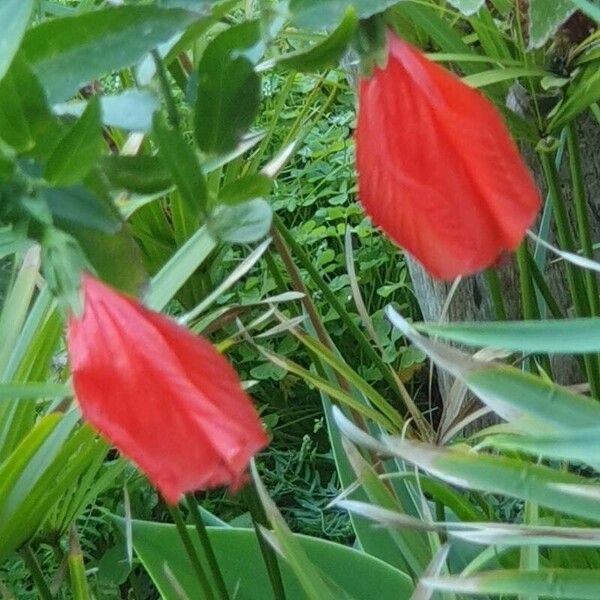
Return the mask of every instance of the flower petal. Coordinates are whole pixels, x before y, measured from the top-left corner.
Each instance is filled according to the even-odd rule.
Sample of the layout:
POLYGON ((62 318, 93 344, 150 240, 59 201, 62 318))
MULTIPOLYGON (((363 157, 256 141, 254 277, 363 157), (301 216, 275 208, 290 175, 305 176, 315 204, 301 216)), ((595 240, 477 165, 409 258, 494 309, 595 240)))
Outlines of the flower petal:
POLYGON ((497 111, 479 92, 470 88, 449 72, 430 61, 412 46, 390 34, 388 62, 384 69, 376 69, 373 76, 360 82, 356 148, 360 200, 375 223, 424 265, 432 275, 446 280, 473 273, 491 265, 504 250, 514 250, 535 218, 540 205, 540 195, 529 172, 497 111))
POLYGON ((89 276, 84 277, 85 306, 82 318, 70 318, 68 336, 75 391, 84 417, 124 454, 144 471, 169 502, 176 503, 184 492, 221 485, 237 488, 243 481, 245 469, 252 456, 266 445, 267 439, 257 415, 234 370, 209 342, 192 334, 163 316, 148 310, 133 300, 121 295, 89 276))

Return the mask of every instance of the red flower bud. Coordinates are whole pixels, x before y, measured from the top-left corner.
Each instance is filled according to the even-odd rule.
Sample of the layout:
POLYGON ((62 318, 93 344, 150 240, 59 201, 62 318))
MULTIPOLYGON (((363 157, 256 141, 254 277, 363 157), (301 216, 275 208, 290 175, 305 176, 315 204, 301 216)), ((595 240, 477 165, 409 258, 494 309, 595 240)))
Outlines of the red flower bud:
POLYGON ((390 33, 387 65, 383 68, 375 68, 372 77, 361 79, 359 93, 359 110, 356 134, 356 154, 360 200, 375 224, 417 259, 435 277, 445 279, 471 274, 492 265, 503 251, 515 249, 534 220, 541 203, 539 192, 500 115, 489 101, 449 72, 429 60, 419 51, 390 33))
POLYGON ((205 339, 195 336, 166 317, 145 308, 136 301, 120 294, 88 275, 83 275, 84 309, 81 317, 70 316, 68 327, 68 343, 75 393, 85 420, 98 430, 124 455, 136 463, 170 503, 176 503, 185 492, 222 485, 236 489, 243 483, 245 470, 252 456, 267 444, 267 437, 248 395, 243 391, 237 374, 224 357, 205 339))

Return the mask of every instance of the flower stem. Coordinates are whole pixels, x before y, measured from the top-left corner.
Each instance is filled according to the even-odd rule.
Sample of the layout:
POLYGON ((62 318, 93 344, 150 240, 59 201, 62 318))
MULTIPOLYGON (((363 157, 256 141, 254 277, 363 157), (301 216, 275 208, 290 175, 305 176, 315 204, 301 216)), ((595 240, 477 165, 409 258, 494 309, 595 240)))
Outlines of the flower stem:
POLYGON ((198 554, 194 546, 178 507, 172 507, 167 504, 167 509, 176 527, 189 559, 191 562, 201 587, 206 600, 215 600, 215 596, 207 575, 202 565, 198 554))
POLYGON ((260 526, 268 526, 267 518, 257 493, 254 482, 251 481, 243 490, 243 495, 252 518, 254 527, 263 558, 271 584, 275 600, 286 600, 285 590, 277 557, 274 550, 264 538, 260 530, 260 526))
POLYGON ((193 494, 186 494, 186 499, 192 520, 194 524, 202 547, 210 568, 213 580, 217 588, 220 600, 229 600, 229 595, 222 573, 215 555, 203 520, 199 510, 197 501, 193 494))
POLYGON ((36 556, 29 544, 26 544, 22 549, 20 553, 22 558, 26 565, 37 588, 39 595, 42 600, 52 600, 53 596, 45 580, 36 556))

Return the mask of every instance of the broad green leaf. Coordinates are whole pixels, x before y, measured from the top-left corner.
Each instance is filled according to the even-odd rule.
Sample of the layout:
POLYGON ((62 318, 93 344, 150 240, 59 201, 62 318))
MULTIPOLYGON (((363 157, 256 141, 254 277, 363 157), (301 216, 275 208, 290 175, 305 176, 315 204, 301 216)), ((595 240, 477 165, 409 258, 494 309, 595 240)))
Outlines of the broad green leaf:
POLYGON ((553 112, 548 127, 548 131, 554 131, 562 127, 574 119, 574 117, 586 110, 594 103, 600 99, 600 70, 598 66, 598 61, 595 61, 585 67, 580 78, 576 79, 569 87, 566 97, 557 107, 553 112))
POLYGON ((581 318, 583 319, 500 322, 470 322, 446 324, 424 323, 414 324, 417 330, 442 339, 478 347, 488 346, 499 349, 512 351, 555 354, 579 354, 600 352, 600 318, 581 318))
POLYGON ((68 188, 43 188, 43 193, 52 208, 55 224, 76 239, 100 278, 117 288, 134 295, 138 294, 146 276, 139 248, 133 238, 127 224, 123 222, 118 211, 113 205, 104 188, 104 183, 97 178, 95 171, 91 171, 86 183, 94 193, 81 186, 72 186, 68 188))
POLYGON ((198 17, 193 13, 178 9, 170 10, 147 6, 121 6, 102 9, 74 16, 47 21, 29 31, 25 37, 23 47, 27 57, 41 81, 52 104, 63 101, 73 96, 79 89, 90 81, 114 70, 130 66, 155 47, 192 23, 198 17))
POLYGON ((34 4, 34 0, 3 0, 0 4, 0 22, 2 25, 2 36, 0 36, 0 81, 4 77, 19 47, 29 21, 34 4))
POLYGON ((515 450, 542 457, 573 462, 583 462, 594 467, 600 464, 600 450, 596 441, 600 438, 600 430, 595 428, 572 431, 567 431, 545 436, 533 435, 490 435, 482 442, 482 446, 487 446, 503 450, 515 450))
POLYGON ((0 227, 0 259, 20 251, 24 247, 27 242, 27 238, 24 231, 20 231, 9 225, 5 227, 0 227))
MULTIPOLYGON (((345 439, 343 444, 346 455, 359 483, 368 496, 370 503, 401 514, 407 516, 405 511, 389 488, 379 477, 377 472, 362 456, 350 442, 345 439)), ((421 532, 409 530, 403 531, 389 531, 390 535, 396 544, 403 558, 409 566, 412 575, 418 577, 422 575, 432 557, 428 543, 421 532)))
MULTIPOLYGON (((377 598, 381 600, 409 598, 413 588, 411 581, 404 573, 368 555, 344 546, 316 538, 293 534, 308 558, 337 585, 357 600, 373 600, 373 589, 377 589, 377 598)), ((189 599, 202 597, 194 572, 176 531, 173 525, 146 522, 134 520, 132 525, 134 549, 165 600, 182 600, 176 589, 179 585, 189 599)), ((273 595, 254 530, 248 528, 208 528, 209 536, 231 596, 251 600, 271 600, 273 595)), ((282 573, 287 596, 291 600, 306 598, 298 581, 287 564, 282 560, 282 573)), ((196 545, 198 537, 190 526, 190 535, 196 545)))
POLYGON ((307 600, 334 600, 342 598, 349 600, 353 596, 347 596, 333 581, 329 580, 323 571, 314 563, 308 557, 298 538, 292 533, 280 512, 268 493, 256 470, 256 466, 252 463, 251 468, 255 487, 265 513, 266 518, 272 529, 261 528, 260 533, 279 555, 284 558, 298 581, 307 600))
POLYGON ((218 35, 205 50, 198 68, 198 86, 195 105, 194 122, 195 136, 200 149, 210 155, 221 155, 234 150, 254 120, 259 107, 260 97, 260 79, 254 69, 255 52, 260 40, 260 32, 257 22, 249 21, 233 27, 218 35))
POLYGON ((69 223, 110 234, 115 233, 121 228, 122 224, 117 215, 110 208, 106 201, 99 199, 82 185, 66 187, 51 187, 41 188, 41 194, 45 199, 56 222, 62 225, 69 223))
POLYGON ((383 444, 387 452, 413 463, 432 475, 459 487, 508 496, 534 502, 551 509, 600 522, 600 509, 597 496, 569 493, 563 486, 581 485, 600 492, 600 487, 589 483, 589 479, 511 458, 459 450, 451 450, 395 438, 387 436, 383 444))
MULTIPOLYGON (((119 128, 128 131, 147 133, 151 131, 154 115, 160 105, 158 98, 151 91, 131 89, 119 94, 101 97, 100 102, 102 118, 102 123, 106 126, 119 128)), ((53 109, 56 115, 65 115, 80 116, 88 103, 76 100, 55 105, 53 109)))
POLYGON ((47 382, 41 383, 27 382, 29 383, 0 383, 0 402, 10 400, 22 399, 61 398, 69 396, 73 393, 70 387, 64 384, 59 384, 47 382))
POLYGON ((336 29, 322 41, 306 50, 302 50, 277 57, 274 61, 278 66, 304 72, 314 71, 328 67, 333 68, 337 67, 340 59, 346 50, 358 24, 358 18, 353 6, 346 11, 343 19, 336 29))
POLYGON ((589 569, 546 569, 537 571, 506 570, 491 572, 484 572, 478 575, 469 577, 443 577, 427 579, 423 584, 436 590, 457 592, 472 595, 506 595, 510 596, 528 594, 555 600, 597 600, 600 587, 600 571, 589 569))
POLYGON ((504 68, 488 70, 473 74, 463 78, 463 82, 473 88, 480 88, 492 85, 506 81, 510 81, 524 77, 542 77, 546 75, 546 72, 537 68, 515 67, 504 68))
POLYGON ((269 194, 273 183, 270 177, 258 173, 244 176, 243 176, 224 186, 219 191, 218 203, 232 205, 258 198, 266 198, 269 194))
POLYGON ((64 186, 80 182, 90 171, 102 152, 103 142, 101 127, 101 112, 98 97, 89 101, 86 108, 81 116, 59 141, 48 159, 45 170, 45 178, 54 185, 64 186))
POLYGON ((529 0, 529 43, 531 47, 538 48, 545 44, 554 34, 557 30, 571 15, 576 9, 573 0, 529 0))
POLYGON ((28 151, 34 153, 38 157, 46 157, 52 150, 57 140, 62 134, 61 127, 47 105, 44 91, 39 82, 24 59, 21 52, 14 59, 8 72, 0 82, 0 138, 20 152, 28 151))
POLYGON ((573 4, 577 6, 581 11, 585 13, 591 18, 600 23, 600 6, 597 1, 591 0, 572 0, 573 4))
POLYGON ((544 424, 553 430, 575 429, 589 427, 590 423, 600 422, 600 405, 596 400, 572 392, 552 382, 508 366, 481 362, 458 350, 422 336, 400 315, 389 306, 386 313, 391 322, 419 348, 424 352, 437 364, 459 379, 486 404, 506 420, 512 421, 524 415, 532 416, 538 425, 544 424))
POLYGON ((397 2, 397 0, 290 0, 289 9, 293 22, 300 27, 310 30, 322 30, 337 26, 342 20, 343 16, 349 8, 354 8, 361 20, 383 11, 397 2))
POLYGON ((272 219, 272 209, 268 202, 260 198, 256 198, 251 200, 230 205, 221 204, 215 208, 208 221, 208 227, 214 237, 222 241, 234 243, 249 243, 257 241, 265 237, 269 231, 272 219))
POLYGON ((171 258, 153 278, 145 298, 145 304, 151 308, 158 311, 162 310, 173 297, 216 247, 216 242, 206 226, 199 229, 171 258))
POLYGON ((134 156, 123 156, 113 155, 103 157, 101 165, 103 172, 107 177, 111 185, 116 189, 120 189, 139 194, 150 194, 167 191, 173 186, 173 180, 170 172, 166 167, 163 161, 157 156, 138 155, 134 156))
POLYGON ((39 248, 33 247, 25 254, 22 265, 14 282, 6 296, 0 312, 0 337, 3 341, 0 347, 0 373, 3 372, 27 315, 27 311, 35 292, 36 281, 39 276, 40 262, 40 253, 39 248))
POLYGON ((179 131, 168 127, 161 119, 156 119, 154 125, 154 137, 158 146, 160 158, 169 170, 187 210, 192 217, 197 219, 200 215, 206 213, 208 201, 208 191, 205 177, 197 157, 193 149, 185 140, 179 131))
POLYGON ((469 16, 477 12, 484 4, 485 0, 450 0, 448 1, 465 15, 469 16))

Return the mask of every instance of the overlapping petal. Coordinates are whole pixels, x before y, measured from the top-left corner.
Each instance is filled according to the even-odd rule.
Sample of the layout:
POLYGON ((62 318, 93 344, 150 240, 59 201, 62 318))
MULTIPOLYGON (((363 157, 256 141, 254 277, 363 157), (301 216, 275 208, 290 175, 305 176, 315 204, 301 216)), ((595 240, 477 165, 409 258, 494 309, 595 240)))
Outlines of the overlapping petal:
POLYGON ((192 334, 166 317, 145 308, 136 301, 120 294, 86 274, 83 279, 84 309, 81 317, 69 317, 68 342, 75 392, 84 417, 126 456, 136 463, 169 502, 176 503, 182 494, 194 490, 223 485, 236 489, 243 482, 245 470, 252 456, 267 444, 267 437, 249 397, 243 390, 236 372, 209 342, 192 334))
POLYGON ((382 69, 376 68, 372 76, 361 80, 359 92, 359 111, 356 135, 357 164, 360 200, 373 221, 420 262, 435 277, 445 279, 474 273, 493 264, 503 252, 515 249, 534 220, 540 205, 539 192, 500 115, 489 101, 407 43, 390 34, 387 65, 382 69))

